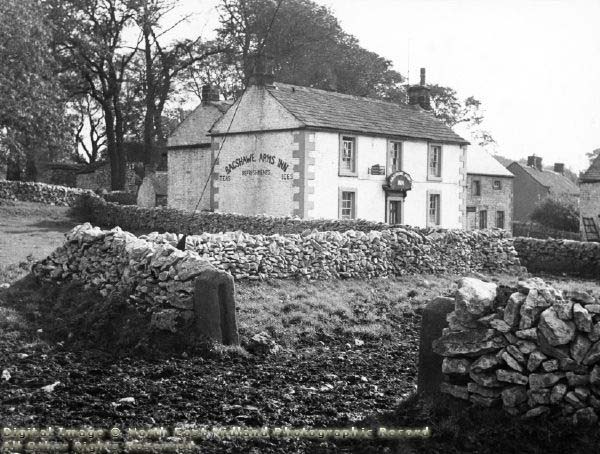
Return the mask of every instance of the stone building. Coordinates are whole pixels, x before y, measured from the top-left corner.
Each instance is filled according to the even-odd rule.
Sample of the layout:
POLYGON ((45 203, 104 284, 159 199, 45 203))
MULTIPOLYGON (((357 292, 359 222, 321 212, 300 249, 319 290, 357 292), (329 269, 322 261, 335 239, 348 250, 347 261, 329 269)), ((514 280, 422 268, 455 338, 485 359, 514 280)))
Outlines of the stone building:
POLYGON ((551 197, 562 198, 560 197, 579 198, 579 187, 564 175, 564 164, 560 163, 554 163, 553 171, 543 169, 542 164, 542 158, 535 156, 528 156, 528 160, 527 165, 516 162, 511 163, 508 168, 514 175, 514 212, 513 221, 531 221, 530 217, 534 210, 537 204, 546 198, 551 197))
MULTIPOLYGON (((297 216, 301 218, 363 219, 421 226, 463 227, 466 202, 466 147, 469 143, 429 113, 429 92, 425 85, 423 71, 420 85, 410 87, 408 106, 298 86, 273 82, 272 77, 256 74, 245 92, 211 129, 212 149, 198 146, 193 153, 187 141, 179 146, 186 151, 186 159, 171 159, 171 148, 169 154, 169 206, 192 210, 196 205, 201 209, 250 215, 297 216), (204 183, 209 177, 211 182, 199 203, 204 183), (180 180, 176 187, 172 179, 180 180)), ((169 147, 177 146, 175 140, 169 140, 169 147)), ((200 127, 194 128, 189 128, 203 134, 200 127)))
POLYGON ((580 226, 581 238, 590 241, 600 241, 600 232, 599 228, 600 220, 600 156, 598 156, 584 173, 579 177, 580 199, 580 226))
POLYGON ((467 195, 466 218, 466 228, 470 230, 494 227, 511 231, 511 226, 513 207, 513 183, 514 175, 503 166, 493 157, 483 149, 470 148, 467 152, 467 195))
POLYGON ((199 194, 198 190, 202 191, 205 181, 200 181, 199 175, 212 166, 211 159, 212 155, 211 146, 212 140, 209 134, 210 129, 218 119, 220 119, 230 106, 233 101, 220 101, 218 93, 205 85, 202 90, 202 103, 184 119, 175 129, 169 138, 167 144, 169 184, 168 191, 168 205, 179 209, 194 210, 199 194))
POLYGON ((145 207, 166 206, 168 198, 168 172, 154 171, 147 170, 146 173, 137 193, 137 205, 145 207))

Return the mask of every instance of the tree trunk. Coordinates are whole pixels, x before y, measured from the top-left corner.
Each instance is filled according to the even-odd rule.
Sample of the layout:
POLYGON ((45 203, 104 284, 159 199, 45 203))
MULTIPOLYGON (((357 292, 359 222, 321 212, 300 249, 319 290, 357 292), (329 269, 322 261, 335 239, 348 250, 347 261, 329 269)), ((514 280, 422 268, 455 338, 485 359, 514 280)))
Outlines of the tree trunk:
POLYGON ((150 25, 146 23, 143 28, 145 46, 144 50, 145 62, 146 89, 145 106, 146 108, 144 120, 144 147, 145 163, 151 171, 156 170, 158 160, 155 155, 154 144, 154 127, 156 90, 155 86, 154 69, 152 66, 152 53, 150 40, 151 30, 150 25))
POLYGON ((119 189, 118 181, 119 165, 117 148, 115 130, 115 124, 113 112, 109 105, 103 105, 105 119, 107 143, 107 151, 109 159, 111 171, 111 189, 115 190, 119 189))
POLYGON ((123 117, 118 97, 116 94, 114 98, 115 122, 115 135, 116 153, 117 171, 115 184, 112 190, 121 190, 125 189, 126 177, 126 164, 127 162, 124 147, 124 140, 123 117))

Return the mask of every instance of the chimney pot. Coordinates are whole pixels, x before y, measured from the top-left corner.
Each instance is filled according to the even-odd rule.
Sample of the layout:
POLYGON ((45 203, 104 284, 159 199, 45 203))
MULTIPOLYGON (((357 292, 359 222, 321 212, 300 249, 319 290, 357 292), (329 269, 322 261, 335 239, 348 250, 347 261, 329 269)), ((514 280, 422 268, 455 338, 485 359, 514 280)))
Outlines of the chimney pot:
POLYGON ((535 168, 536 166, 536 156, 534 155, 530 156, 528 156, 527 161, 527 166, 535 168))
POLYGON ((535 160, 535 166, 537 170, 541 171, 543 170, 542 163, 542 157, 536 157, 535 160))
POLYGON ((564 174, 564 163, 555 163, 554 166, 554 172, 561 174, 564 174))
POLYGON ((201 105, 208 105, 212 101, 219 101, 219 97, 220 98, 218 89, 215 88, 208 84, 202 86, 201 93, 201 105))
POLYGON ((408 99, 409 105, 418 105, 425 110, 431 110, 430 97, 430 92, 429 88, 425 84, 425 68, 421 68, 420 79, 420 85, 413 85, 408 88, 408 99))
POLYGON ((270 68, 270 66, 265 60, 265 56, 258 56, 255 60, 254 70, 248 81, 248 85, 252 85, 272 87, 275 79, 273 72, 270 68))

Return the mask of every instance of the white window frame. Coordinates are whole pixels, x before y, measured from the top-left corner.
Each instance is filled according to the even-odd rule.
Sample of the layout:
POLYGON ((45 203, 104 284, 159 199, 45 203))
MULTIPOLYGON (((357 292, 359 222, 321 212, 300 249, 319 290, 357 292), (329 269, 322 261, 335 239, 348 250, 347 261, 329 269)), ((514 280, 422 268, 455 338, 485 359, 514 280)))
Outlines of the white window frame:
POLYGON ((338 218, 344 220, 349 220, 356 219, 357 207, 357 192, 355 188, 339 188, 338 195, 338 218), (351 198, 352 205, 349 207, 350 211, 349 215, 343 213, 349 208, 343 204, 345 203, 344 196, 346 194, 354 194, 351 198))
POLYGON ((430 180, 438 181, 442 180, 442 175, 443 171, 442 167, 443 153, 443 149, 441 144, 429 144, 428 150, 427 161, 427 179, 430 180), (433 172, 432 161, 436 153, 438 151, 436 160, 437 164, 433 172))
POLYGON ((427 227, 437 227, 441 226, 441 211, 442 201, 441 192, 437 191, 427 191, 426 208, 426 223, 427 227), (432 221, 431 214, 431 210, 432 206, 431 204, 433 195, 437 197, 437 212, 435 217, 432 221))
POLYGON ((339 176, 357 176, 357 136, 345 134, 340 134, 339 139, 339 176), (346 146, 346 142, 353 144, 350 153, 349 159, 347 158, 348 150, 346 146), (347 166, 349 162, 350 166, 347 166))
POLYGON ((403 160, 404 156, 403 147, 403 142, 395 140, 388 140, 388 174, 403 170, 403 160), (397 160, 396 166, 394 166, 394 161, 396 157, 396 153, 398 153, 397 160))

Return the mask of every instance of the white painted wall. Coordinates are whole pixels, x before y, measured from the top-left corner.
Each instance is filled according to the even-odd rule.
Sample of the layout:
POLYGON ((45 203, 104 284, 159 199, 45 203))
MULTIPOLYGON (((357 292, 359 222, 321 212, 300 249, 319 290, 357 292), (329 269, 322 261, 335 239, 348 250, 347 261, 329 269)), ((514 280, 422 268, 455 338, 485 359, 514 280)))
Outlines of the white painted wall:
MULTIPOLYGON (((338 188, 349 188, 357 190, 357 217, 373 221, 385 221, 385 194, 381 186, 385 183, 385 176, 368 175, 368 169, 375 164, 385 165, 387 170, 387 139, 367 136, 357 136, 357 177, 339 176, 339 133, 315 132, 315 193, 314 198, 315 206, 311 216, 317 218, 338 218, 338 188)), ((427 190, 436 190, 441 192, 441 226, 447 228, 461 228, 460 215, 461 211, 460 194, 462 190, 460 179, 461 157, 461 146, 442 144, 442 181, 427 181, 427 161, 428 143, 424 141, 403 141, 403 170, 410 174, 413 179, 413 188, 408 193, 404 203, 404 224, 425 227, 427 212, 427 190)))
POLYGON ((255 134, 238 134, 228 136, 222 148, 219 158, 219 162, 214 170, 220 175, 214 186, 219 189, 214 199, 218 202, 218 208, 214 211, 251 215, 266 214, 276 216, 292 216, 294 207, 293 200, 293 163, 292 156, 294 147, 293 134, 290 130, 285 132, 267 132, 255 134), (255 161, 241 165, 227 172, 227 166, 239 158, 254 155, 255 161), (274 156, 274 163, 259 159, 262 152, 274 156), (285 170, 278 166, 279 158, 289 167, 285 170))

